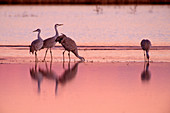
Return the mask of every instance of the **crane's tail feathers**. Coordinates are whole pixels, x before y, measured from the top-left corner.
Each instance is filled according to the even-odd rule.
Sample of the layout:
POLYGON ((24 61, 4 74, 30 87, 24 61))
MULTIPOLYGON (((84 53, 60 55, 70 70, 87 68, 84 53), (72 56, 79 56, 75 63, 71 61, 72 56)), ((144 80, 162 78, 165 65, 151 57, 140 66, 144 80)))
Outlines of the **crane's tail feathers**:
POLYGON ((30 52, 28 53, 32 54, 30 53, 34 54, 34 51, 33 47, 30 46, 30 52))
POLYGON ((33 52, 29 52, 29 54, 34 54, 34 50, 33 52))

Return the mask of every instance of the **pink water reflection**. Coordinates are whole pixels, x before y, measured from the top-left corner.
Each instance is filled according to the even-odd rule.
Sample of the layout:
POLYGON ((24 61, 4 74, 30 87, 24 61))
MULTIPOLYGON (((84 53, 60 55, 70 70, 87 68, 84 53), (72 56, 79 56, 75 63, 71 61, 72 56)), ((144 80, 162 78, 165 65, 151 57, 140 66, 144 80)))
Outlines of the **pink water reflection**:
MULTIPOLYGON (((80 63, 73 69, 76 63, 71 63, 69 73, 72 72, 76 74, 69 80, 70 76, 66 74, 65 77, 67 78, 64 84, 62 82, 58 82, 57 95, 55 91, 56 85, 56 80, 43 77, 41 84, 41 89, 38 93, 38 88, 37 81, 31 78, 30 71, 31 68, 34 68, 35 64, 0 64, 0 90, 1 88, 0 97, 0 103, 1 111, 7 113, 12 113, 10 112, 19 113, 33 113, 40 112, 44 113, 49 112, 53 113, 57 112, 68 113, 92 113, 96 112, 100 113, 107 112, 113 112, 120 113, 124 112, 129 113, 163 113, 168 113, 170 101, 169 97, 170 93, 170 88, 169 86, 170 82, 169 69, 170 63, 150 63, 149 68, 148 68, 151 74, 149 81, 142 82, 141 75, 144 69, 144 63, 80 63)), ((62 63, 53 63, 51 69, 53 73, 57 74, 57 77, 61 77, 69 68, 67 62, 64 69, 62 63)), ((47 72, 46 63, 38 63, 37 66, 47 72)), ((50 69, 50 62, 47 62, 48 69, 50 69)))

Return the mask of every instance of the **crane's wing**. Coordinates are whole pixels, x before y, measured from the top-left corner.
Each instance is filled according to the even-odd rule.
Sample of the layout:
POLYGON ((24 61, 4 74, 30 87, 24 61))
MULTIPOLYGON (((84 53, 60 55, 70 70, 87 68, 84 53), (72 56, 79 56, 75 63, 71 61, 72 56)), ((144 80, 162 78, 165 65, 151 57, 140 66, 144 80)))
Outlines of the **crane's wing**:
POLYGON ((38 42, 38 39, 34 40, 31 44, 30 49, 30 51, 33 55, 34 51, 36 51, 36 48, 35 47, 38 42))
POLYGON ((33 52, 41 49, 43 45, 43 40, 37 40, 39 39, 35 40, 31 43, 30 49, 30 53, 31 51, 33 54, 33 52))
POLYGON ((63 38, 62 43, 63 47, 67 50, 71 51, 77 49, 77 45, 76 44, 71 38, 68 37, 64 39, 63 38))
POLYGON ((50 37, 52 38, 48 38, 44 40, 43 48, 49 48, 54 47, 56 43, 55 39, 57 38, 55 37, 50 37))

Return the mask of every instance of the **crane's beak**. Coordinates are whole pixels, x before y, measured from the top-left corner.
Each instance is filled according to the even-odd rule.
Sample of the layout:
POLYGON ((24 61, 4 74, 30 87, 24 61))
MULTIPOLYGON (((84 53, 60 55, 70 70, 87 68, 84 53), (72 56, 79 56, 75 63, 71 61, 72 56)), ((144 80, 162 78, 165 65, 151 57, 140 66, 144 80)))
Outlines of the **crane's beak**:
POLYGON ((57 26, 62 26, 64 24, 57 24, 57 26))
POLYGON ((39 30, 35 30, 32 32, 37 32, 39 30))

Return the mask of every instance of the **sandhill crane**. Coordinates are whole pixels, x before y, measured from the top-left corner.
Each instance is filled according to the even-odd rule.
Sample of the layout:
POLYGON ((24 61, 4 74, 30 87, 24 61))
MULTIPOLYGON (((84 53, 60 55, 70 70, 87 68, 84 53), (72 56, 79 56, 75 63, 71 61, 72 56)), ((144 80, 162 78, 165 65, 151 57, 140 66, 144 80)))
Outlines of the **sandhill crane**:
POLYGON ((51 58, 52 60, 52 53, 51 48, 55 46, 56 42, 55 41, 58 35, 58 34, 57 26, 61 26, 64 24, 55 24, 54 28, 55 28, 56 33, 55 36, 45 39, 44 42, 42 49, 44 48, 48 48, 47 49, 45 53, 45 55, 43 61, 45 61, 46 55, 48 51, 49 48, 50 50, 51 58))
POLYGON ((30 49, 30 51, 33 55, 35 50, 35 61, 38 61, 37 55, 37 51, 41 49, 43 46, 43 40, 40 36, 40 34, 41 30, 39 29, 36 30, 32 32, 38 32, 38 39, 34 40, 31 44, 30 49))
POLYGON ((149 62, 149 51, 151 46, 151 42, 147 39, 143 39, 141 42, 141 47, 144 51, 144 60, 145 58, 145 52, 146 50, 146 55, 149 62))
POLYGON ((63 35, 58 36, 56 40, 54 41, 61 43, 62 45, 65 49, 63 53, 63 62, 64 60, 64 54, 67 49, 68 53, 69 59, 70 62, 70 51, 75 54, 75 56, 79 58, 81 61, 85 61, 86 60, 82 57, 78 55, 78 52, 76 43, 73 41, 75 40, 73 40, 65 35, 66 34, 61 34, 63 35))

